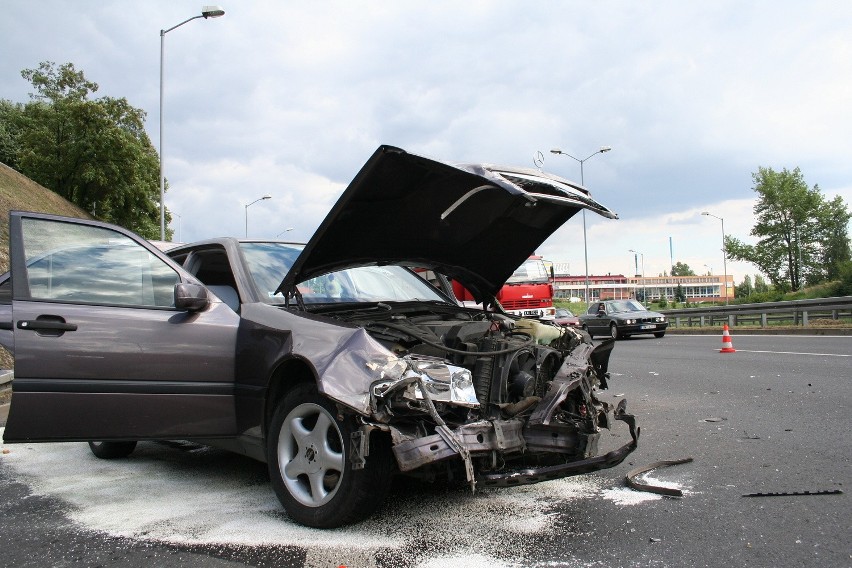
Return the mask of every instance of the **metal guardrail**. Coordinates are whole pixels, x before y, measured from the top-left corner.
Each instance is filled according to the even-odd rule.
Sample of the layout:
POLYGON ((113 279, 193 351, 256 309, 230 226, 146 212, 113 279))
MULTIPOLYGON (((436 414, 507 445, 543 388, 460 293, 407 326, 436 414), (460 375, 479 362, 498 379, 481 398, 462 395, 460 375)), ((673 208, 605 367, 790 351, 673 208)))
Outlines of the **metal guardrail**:
POLYGON ((720 325, 725 322, 731 327, 738 325, 759 325, 766 328, 770 323, 788 323, 794 325, 808 326, 811 319, 822 318, 836 320, 849 320, 852 324, 852 296, 750 304, 689 308, 659 311, 665 315, 674 328, 713 325, 720 325))

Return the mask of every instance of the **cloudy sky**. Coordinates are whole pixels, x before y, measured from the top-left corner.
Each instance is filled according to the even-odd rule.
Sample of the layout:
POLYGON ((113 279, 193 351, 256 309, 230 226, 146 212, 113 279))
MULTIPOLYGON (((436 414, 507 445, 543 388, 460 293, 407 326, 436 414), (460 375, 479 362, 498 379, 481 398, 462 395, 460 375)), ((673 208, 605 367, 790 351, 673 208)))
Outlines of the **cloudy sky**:
MULTIPOLYGON (((175 215, 176 240, 244 234, 246 205, 267 193, 273 197, 248 208, 249 236, 259 238, 289 237, 306 240, 365 160, 383 143, 448 162, 483 162, 532 167, 535 153, 543 152, 545 170, 579 182, 580 162, 548 152, 557 147, 580 160, 609 145, 613 151, 594 155, 584 163, 584 182, 596 199, 620 214, 614 222, 587 213, 589 268, 592 274, 633 274, 635 249, 643 254, 645 275, 656 275, 669 268, 671 241, 674 260, 685 262, 698 272, 722 273, 721 221, 699 214, 704 210, 724 219, 725 232, 749 241, 754 195, 751 174, 761 166, 777 169, 800 167, 808 184, 852 202, 852 3, 831 1, 602 2, 420 1, 324 1, 222 0, 225 17, 194 20, 165 34, 165 168, 171 187, 165 202, 175 215)), ((4 0, 0 33, 0 98, 25 102, 31 87, 19 74, 43 61, 70 62, 101 86, 98 95, 122 97, 147 112, 147 133, 158 146, 160 32, 200 13, 203 2, 167 0, 128 1, 4 0)), ((582 218, 578 214, 536 252, 583 274, 582 218)), ((756 269, 748 264, 727 263, 737 282, 756 269)))

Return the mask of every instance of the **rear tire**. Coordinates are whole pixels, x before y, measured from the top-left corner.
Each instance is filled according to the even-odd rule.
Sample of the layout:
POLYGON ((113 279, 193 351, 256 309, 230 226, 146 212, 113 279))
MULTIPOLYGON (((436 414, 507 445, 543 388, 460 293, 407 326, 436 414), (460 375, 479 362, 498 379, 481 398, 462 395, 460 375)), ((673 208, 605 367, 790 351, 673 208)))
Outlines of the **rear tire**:
POLYGON ((137 442, 133 441, 114 442, 110 441, 91 441, 88 443, 92 453, 97 457, 101 459, 114 459, 128 457, 135 449, 137 442))
POLYGON ((389 440, 384 436, 371 435, 369 452, 363 469, 353 470, 351 458, 352 451, 351 436, 359 427, 352 414, 341 414, 335 405, 320 395, 314 384, 300 384, 285 396, 274 413, 269 427, 267 443, 267 461, 273 487, 288 516, 297 523, 316 528, 332 528, 356 522, 368 517, 383 504, 393 471, 393 460, 389 440))

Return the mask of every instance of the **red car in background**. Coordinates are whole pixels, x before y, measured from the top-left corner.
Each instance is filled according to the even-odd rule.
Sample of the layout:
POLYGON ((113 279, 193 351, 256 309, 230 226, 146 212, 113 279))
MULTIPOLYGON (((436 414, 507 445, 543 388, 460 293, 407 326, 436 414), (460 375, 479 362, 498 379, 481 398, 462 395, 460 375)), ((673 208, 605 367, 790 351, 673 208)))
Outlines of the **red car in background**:
POLYGON ((571 327, 580 328, 580 323, 579 318, 576 316, 569 310, 565 308, 557 308, 555 312, 555 317, 553 321, 561 327, 571 327))

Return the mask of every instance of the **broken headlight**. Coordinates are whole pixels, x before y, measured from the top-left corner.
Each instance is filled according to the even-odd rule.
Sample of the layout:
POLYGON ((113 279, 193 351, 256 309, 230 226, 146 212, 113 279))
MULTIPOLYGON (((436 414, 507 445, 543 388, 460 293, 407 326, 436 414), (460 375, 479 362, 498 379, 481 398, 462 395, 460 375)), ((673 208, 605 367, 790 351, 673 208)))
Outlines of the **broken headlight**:
POLYGON ((421 386, 433 401, 472 408, 479 406, 470 371, 462 367, 447 364, 439 360, 409 357, 399 358, 390 356, 367 363, 367 367, 373 371, 376 381, 373 385, 373 394, 377 397, 384 397, 401 390, 402 396, 417 402, 424 398, 421 386))

